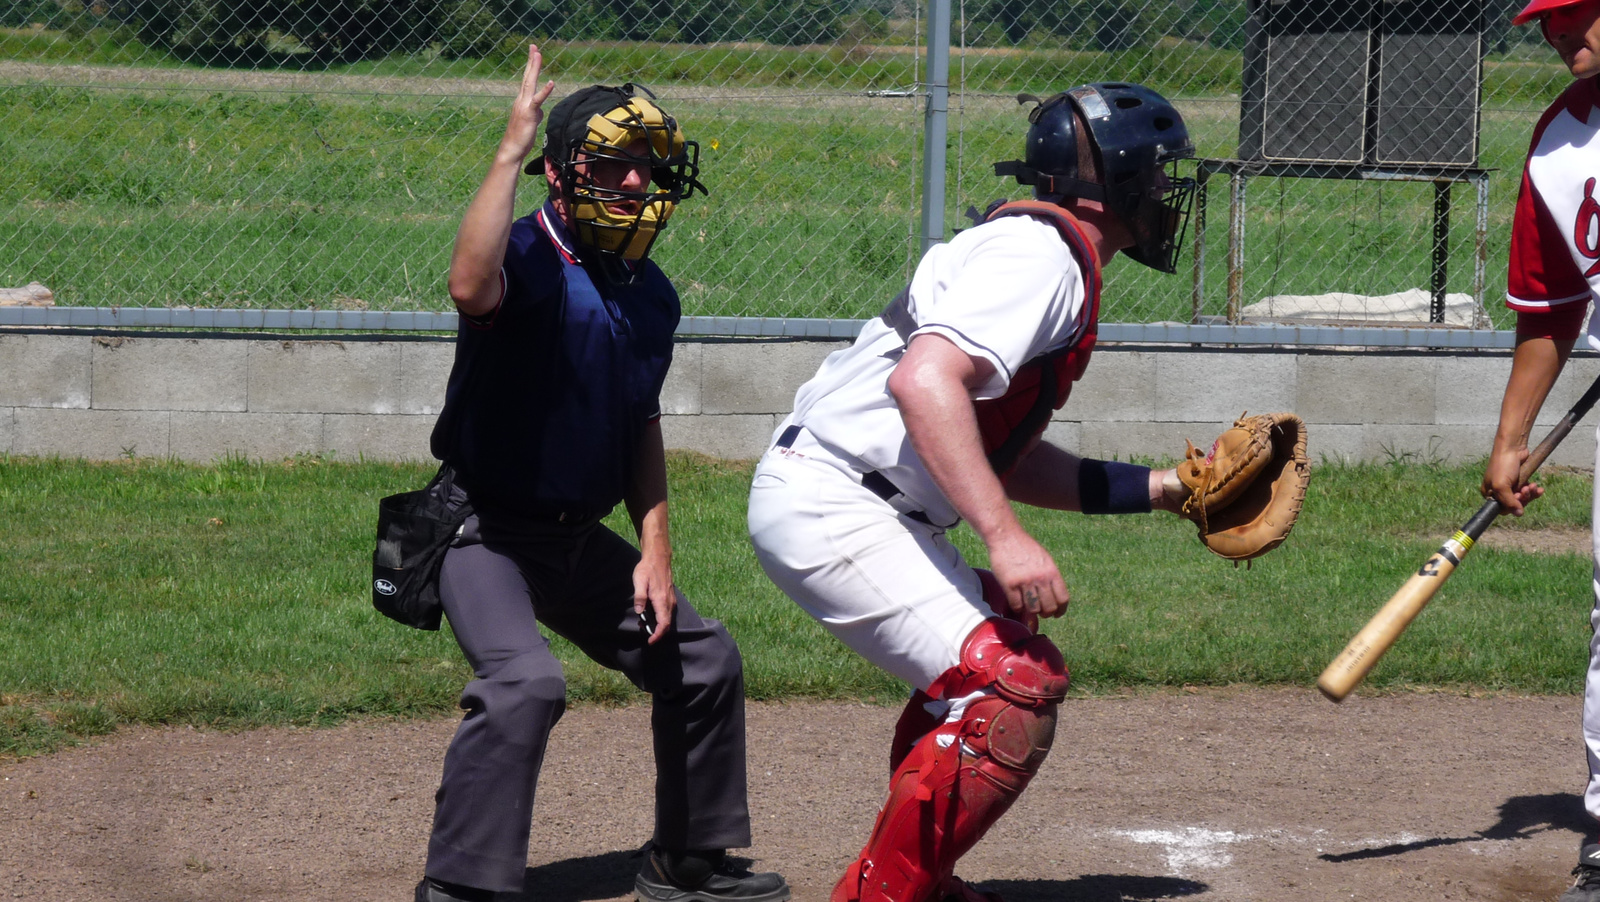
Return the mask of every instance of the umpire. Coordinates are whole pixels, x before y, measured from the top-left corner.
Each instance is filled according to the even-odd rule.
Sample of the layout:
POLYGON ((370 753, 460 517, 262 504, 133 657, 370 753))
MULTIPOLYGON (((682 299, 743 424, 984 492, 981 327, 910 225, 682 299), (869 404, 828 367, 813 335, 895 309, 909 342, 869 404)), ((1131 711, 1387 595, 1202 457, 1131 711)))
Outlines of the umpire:
POLYGON ((673 584, 659 399, 681 310, 673 285, 645 255, 676 204, 699 189, 696 148, 644 90, 628 85, 583 87, 551 110, 542 160, 526 166, 549 180, 549 199, 535 214, 513 221, 517 180, 535 143, 553 82, 539 83, 541 54, 530 45, 528 63, 494 162, 459 226, 449 273, 449 290, 461 314, 456 356, 431 450, 456 473, 450 501, 474 510, 444 560, 439 586, 445 613, 475 676, 460 696, 465 715, 445 757, 424 878, 416 887, 415 902, 472 902, 523 889, 536 784, 549 733, 564 709, 565 681, 539 627, 541 623, 652 695, 656 788, 655 829, 650 852, 636 878, 636 895, 647 902, 776 902, 790 898, 784 878, 735 868, 725 849, 749 845, 741 655, 722 624, 700 616, 673 584), (625 502, 638 536, 638 549, 599 522, 620 501, 625 502))

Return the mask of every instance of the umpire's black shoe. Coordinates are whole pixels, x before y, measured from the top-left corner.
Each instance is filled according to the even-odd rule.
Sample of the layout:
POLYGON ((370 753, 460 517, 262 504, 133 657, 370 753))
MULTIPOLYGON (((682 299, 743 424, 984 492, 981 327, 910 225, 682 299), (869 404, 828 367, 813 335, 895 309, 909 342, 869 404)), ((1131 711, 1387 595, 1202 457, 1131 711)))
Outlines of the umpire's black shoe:
POLYGON ((1581 850, 1579 863, 1572 872, 1575 878, 1573 885, 1560 896, 1558 902, 1600 902, 1600 844, 1589 844, 1581 850))
POLYGON ((652 848, 636 878, 635 893, 639 902, 783 902, 790 898, 790 889, 783 877, 775 873, 754 873, 732 865, 724 851, 678 853, 652 848))
POLYGON ((417 886, 415 891, 414 902, 493 902, 496 894, 491 891, 444 883, 425 877, 417 886))

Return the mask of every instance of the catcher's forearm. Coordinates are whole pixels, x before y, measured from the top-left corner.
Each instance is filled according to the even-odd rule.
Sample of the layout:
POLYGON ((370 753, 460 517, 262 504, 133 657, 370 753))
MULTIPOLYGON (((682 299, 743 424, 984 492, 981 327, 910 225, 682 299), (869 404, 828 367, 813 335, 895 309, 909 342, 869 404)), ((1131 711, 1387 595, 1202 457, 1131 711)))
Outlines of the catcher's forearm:
POLYGON ((1143 513, 1151 510, 1153 501, 1151 472, 1148 468, 1131 464, 1082 458, 1064 449, 1041 441, 1021 459, 1004 483, 1007 494, 1014 501, 1032 506, 1061 511, 1080 511, 1087 514, 1143 513))
POLYGON ((1004 487, 1008 496, 1015 502, 1051 510, 1080 511, 1079 494, 1079 475, 1080 459, 1069 451, 1041 440, 1033 448, 1022 455, 1011 472, 1004 478, 1004 487))
POLYGON ((1078 482, 1081 511, 1088 515, 1105 514, 1148 513, 1153 509, 1152 472, 1150 468, 1134 464, 1085 458, 1080 461, 1078 482))
POLYGON ((1062 511, 1080 511, 1086 514, 1116 514, 1147 513, 1153 510, 1178 511, 1187 492, 1177 478, 1174 470, 1156 470, 1129 463, 1083 458, 1048 443, 1042 442, 1021 459, 1005 482, 1006 493, 1015 501, 1033 506, 1062 511))

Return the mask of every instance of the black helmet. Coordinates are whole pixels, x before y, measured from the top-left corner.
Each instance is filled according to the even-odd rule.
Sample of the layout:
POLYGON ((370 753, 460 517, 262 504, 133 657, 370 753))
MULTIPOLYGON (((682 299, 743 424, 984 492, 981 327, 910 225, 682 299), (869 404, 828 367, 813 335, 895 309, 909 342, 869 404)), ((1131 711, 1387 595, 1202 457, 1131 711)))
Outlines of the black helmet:
POLYGON ((1175 161, 1194 157, 1194 147, 1180 113, 1159 94, 1144 86, 1125 83, 1097 83, 1073 88, 1042 101, 1030 95, 1019 95, 1018 103, 1037 103, 1030 113, 1024 160, 995 163, 996 175, 1015 177, 1021 184, 1034 186, 1036 195, 1100 200, 1126 226, 1136 242, 1124 254, 1162 272, 1174 272, 1195 188, 1193 178, 1177 179, 1175 161), (1098 176, 1079 172, 1079 115, 1086 126, 1098 176))

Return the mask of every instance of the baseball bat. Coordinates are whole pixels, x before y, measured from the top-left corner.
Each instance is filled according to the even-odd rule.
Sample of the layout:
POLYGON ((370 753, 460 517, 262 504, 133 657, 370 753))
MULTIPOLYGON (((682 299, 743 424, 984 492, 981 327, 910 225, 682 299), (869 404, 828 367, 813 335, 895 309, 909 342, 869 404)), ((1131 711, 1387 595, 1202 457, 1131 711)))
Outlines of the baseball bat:
MULTIPOLYGON (((1355 636, 1319 677, 1317 687, 1332 702, 1341 702, 1370 671, 1410 623, 1431 600, 1485 531, 1501 512, 1500 503, 1491 498, 1459 529, 1439 547, 1355 636)), ((1520 481, 1525 483, 1600 397, 1600 378, 1598 378, 1529 455, 1520 469, 1520 481)))

